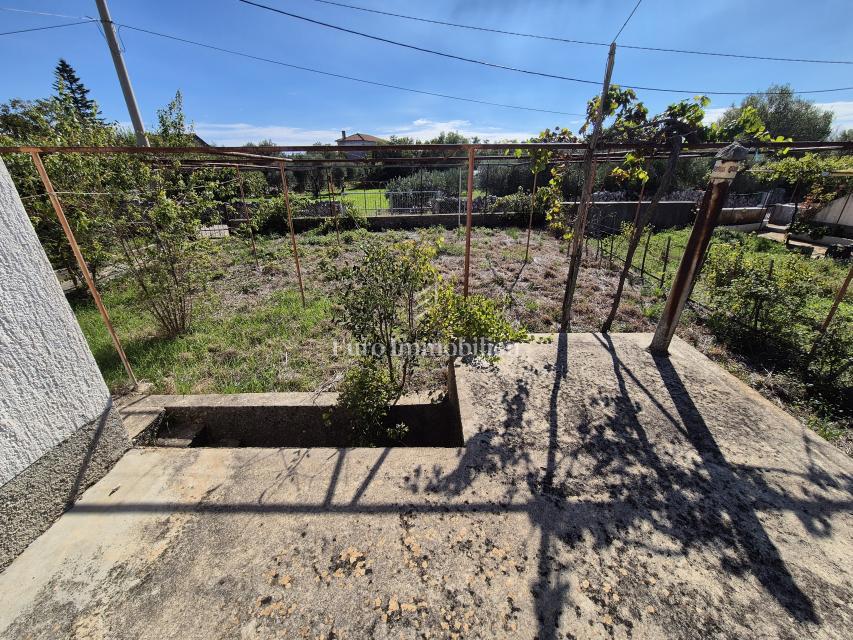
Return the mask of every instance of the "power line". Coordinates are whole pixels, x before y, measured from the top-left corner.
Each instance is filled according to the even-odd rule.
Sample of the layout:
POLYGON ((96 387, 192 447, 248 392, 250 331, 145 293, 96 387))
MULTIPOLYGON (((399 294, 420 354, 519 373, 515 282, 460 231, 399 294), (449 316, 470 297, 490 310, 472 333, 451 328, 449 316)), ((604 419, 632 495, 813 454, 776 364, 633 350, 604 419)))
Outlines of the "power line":
POLYGON ((55 25, 17 30, 5 32, 0 32, 0 36, 4 36, 45 30, 60 28, 92 23, 97 21, 89 18, 88 20, 70 23, 67 23, 55 25))
POLYGON ((598 81, 570 77, 518 68, 442 52, 369 34, 284 11, 270 6, 248 0, 237 0, 242 3, 321 26, 366 38, 430 54, 494 68, 544 77, 594 85, 601 85, 598 81))
POLYGON ((120 23, 114 23, 118 26, 127 29, 225 53, 294 69, 370 85, 429 96, 490 106, 520 110, 561 115, 583 117, 587 114, 569 112, 494 102, 411 88, 317 69, 293 64, 274 59, 225 48, 180 37, 120 23))
MULTIPOLYGON (((564 43, 603 47, 609 47, 609 43, 596 41, 564 38, 560 37, 505 30, 474 25, 463 24, 402 14, 328 0, 311 0, 314 2, 329 5, 375 14, 431 24, 518 37, 522 37, 564 43)), ((620 44, 619 48, 669 53, 736 58, 768 61, 806 63, 853 65, 853 61, 804 58, 798 58, 752 55, 727 52, 718 52, 620 44)))
POLYGON ((642 0, 638 0, 634 8, 628 16, 614 37, 612 42, 616 42, 623 31, 630 21, 641 4, 642 0))
MULTIPOLYGON (((599 86, 600 81, 572 77, 509 66, 443 52, 393 40, 328 23, 285 11, 250 0, 237 0, 239 2, 313 24, 373 40, 429 54, 488 67, 535 76, 599 86)), ((632 89, 667 93, 739 96, 756 95, 778 95, 782 92, 709 91, 677 89, 642 86, 619 83, 622 87, 632 89)), ((811 94, 837 92, 853 90, 852 86, 826 89, 794 91, 795 94, 811 94)))
POLYGON ((93 19, 89 16, 79 16, 46 12, 29 10, 7 7, 0 7, 0 10, 4 11, 27 14, 43 16, 57 17, 83 20, 86 19, 93 19))

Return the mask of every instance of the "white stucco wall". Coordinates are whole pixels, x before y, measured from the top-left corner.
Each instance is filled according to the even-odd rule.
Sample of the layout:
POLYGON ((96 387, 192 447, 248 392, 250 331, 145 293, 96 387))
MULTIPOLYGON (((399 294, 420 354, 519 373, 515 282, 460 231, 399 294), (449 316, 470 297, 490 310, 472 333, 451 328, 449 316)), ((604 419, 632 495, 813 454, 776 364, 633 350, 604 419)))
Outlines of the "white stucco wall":
POLYGON ((853 226, 853 198, 843 196, 833 201, 816 214, 814 218, 815 222, 853 226))
POLYGON ((0 158, 0 487, 82 426, 102 415, 109 397, 108 390, 25 211, 6 167, 0 158))

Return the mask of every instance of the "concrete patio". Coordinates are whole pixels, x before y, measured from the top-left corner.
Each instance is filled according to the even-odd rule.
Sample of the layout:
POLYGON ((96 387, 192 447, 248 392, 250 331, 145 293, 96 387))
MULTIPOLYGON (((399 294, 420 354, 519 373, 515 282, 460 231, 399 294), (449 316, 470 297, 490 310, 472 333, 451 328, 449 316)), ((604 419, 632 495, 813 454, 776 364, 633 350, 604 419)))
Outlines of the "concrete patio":
POLYGON ((645 334, 541 336, 503 356, 496 367, 457 365, 456 376, 465 448, 310 449, 226 448, 134 448, 0 575, 0 637, 155 638, 320 638, 518 637, 523 638, 850 638, 853 618, 853 461, 680 340, 674 341, 670 359, 653 358, 645 349, 652 336, 645 334))

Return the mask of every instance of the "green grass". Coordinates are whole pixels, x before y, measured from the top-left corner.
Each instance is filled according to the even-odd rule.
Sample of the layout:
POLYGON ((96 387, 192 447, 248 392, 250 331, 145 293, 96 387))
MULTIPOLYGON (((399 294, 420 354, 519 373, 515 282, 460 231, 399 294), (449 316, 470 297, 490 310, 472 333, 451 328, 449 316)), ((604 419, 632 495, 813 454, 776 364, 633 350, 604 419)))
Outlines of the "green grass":
MULTIPOLYGON (((198 306, 192 331, 173 339, 160 337, 152 317, 137 300, 136 289, 127 283, 114 282, 104 293, 103 297, 137 378, 153 383, 155 393, 220 393, 313 390, 329 374, 331 356, 330 302, 322 297, 309 299, 307 309, 303 309, 298 292, 287 290, 275 292, 256 306, 217 316, 222 301, 212 299, 198 306), (304 348, 314 343, 314 349, 304 348)), ((116 392, 127 385, 126 376, 99 315, 92 302, 79 300, 72 303, 76 316, 109 387, 116 392)))
MULTIPOLYGON (((379 212, 376 210, 387 209, 389 206, 385 188, 364 189, 353 188, 345 193, 344 197, 345 201, 352 203, 358 211, 369 214, 374 214, 379 212)), ((474 197, 485 195, 484 191, 475 188, 474 193, 474 197)), ((462 211, 465 211, 465 197, 463 193, 462 211)), ((329 197, 327 193, 323 193, 320 197, 321 200, 329 197)), ((335 197, 340 197, 337 193, 335 197)))
POLYGON ((344 197, 345 201, 352 203, 360 212, 371 213, 378 209, 384 209, 388 208, 388 200, 385 194, 385 189, 379 188, 366 190, 356 190, 352 192, 347 192, 344 197))
MULTIPOLYGON (((670 244, 665 285, 669 285, 684 252, 691 228, 663 230, 652 234, 645 262, 645 272, 655 278, 660 278, 663 271, 667 240, 670 244)), ((790 259, 793 254, 781 243, 751 234, 721 228, 715 231, 711 244, 711 251, 715 243, 727 242, 736 239, 744 243, 750 252, 762 254, 775 260, 790 259)), ((809 261, 811 280, 816 284, 822 295, 830 298, 834 296, 845 276, 847 268, 832 260, 819 259, 809 261)), ((617 235, 614 244, 614 264, 621 264, 627 252, 627 238, 622 235, 617 235)), ((632 265, 637 273, 640 269, 647 239, 647 232, 643 236, 632 261, 632 265)), ((609 236, 602 239, 602 247, 605 257, 609 251, 610 241, 609 236)), ((697 286, 697 291, 701 289, 701 279, 697 286)), ((590 249, 595 247, 591 240, 590 249)))

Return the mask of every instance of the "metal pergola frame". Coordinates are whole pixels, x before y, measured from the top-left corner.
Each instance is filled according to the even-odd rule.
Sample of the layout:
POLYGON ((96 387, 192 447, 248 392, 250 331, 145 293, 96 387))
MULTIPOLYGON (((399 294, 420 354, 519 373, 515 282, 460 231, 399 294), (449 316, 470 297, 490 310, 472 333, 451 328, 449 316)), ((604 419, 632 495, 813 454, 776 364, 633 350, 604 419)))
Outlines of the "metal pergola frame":
MULTIPOLYGON (((279 169, 288 219, 289 231, 302 303, 305 307, 305 297, 297 244, 293 227, 287 170, 305 170, 370 163, 418 166, 467 166, 468 178, 463 285, 463 295, 468 297, 469 288, 471 236, 473 208, 473 173, 476 162, 508 161, 522 166, 529 163, 534 153, 540 151, 556 152, 549 164, 581 163, 585 154, 592 152, 593 163, 620 161, 626 152, 638 149, 652 150, 652 157, 664 157, 669 145, 642 141, 598 142, 594 150, 588 142, 557 143, 521 142, 434 144, 328 145, 274 145, 251 148, 227 146, 219 147, 180 146, 170 147, 102 146, 0 146, 0 155, 22 153, 30 155, 98 310, 101 315, 120 359, 134 387, 138 382, 104 305, 42 160, 42 154, 126 154, 146 156, 160 161, 165 156, 197 156, 182 163, 189 168, 230 167, 253 169, 279 169), (477 151, 501 151, 527 151, 528 155, 477 155, 477 151), (383 156, 388 153, 421 152, 439 152, 433 156, 383 156), (333 154, 338 157, 287 157, 286 153, 333 154), (372 154, 372 157, 351 157, 351 153, 372 154)), ((838 151, 853 151, 853 141, 818 142, 763 142, 752 145, 754 151, 778 151, 786 149, 796 153, 838 151)), ((682 158, 711 157, 730 143, 717 142, 684 145, 682 158)))

